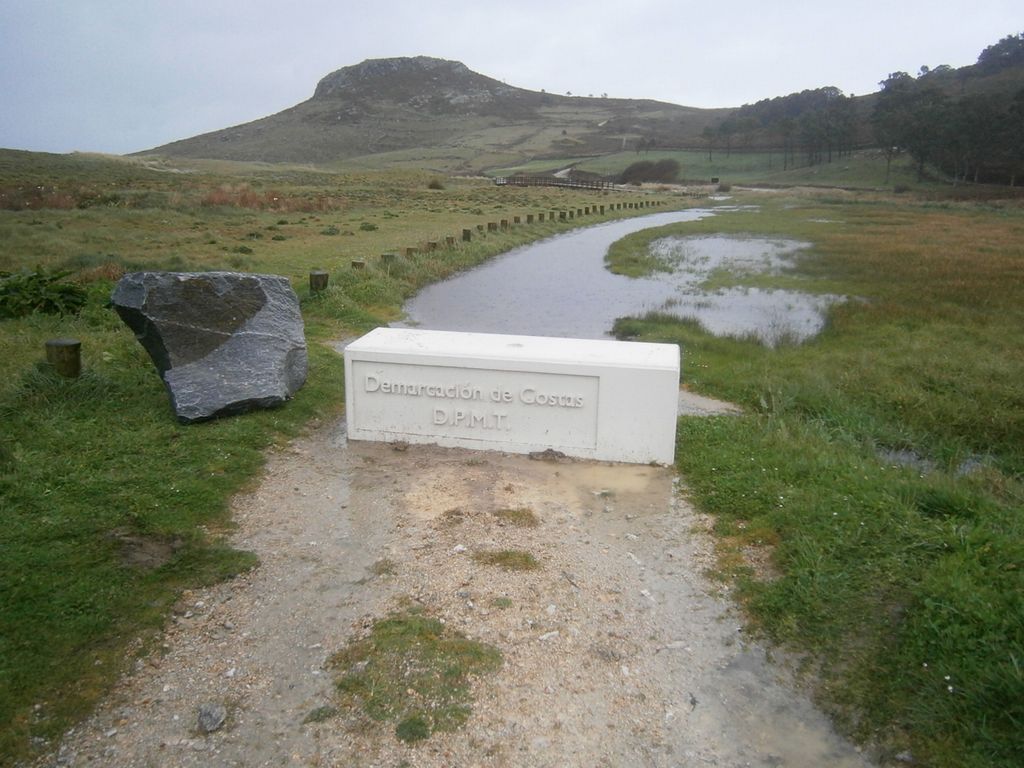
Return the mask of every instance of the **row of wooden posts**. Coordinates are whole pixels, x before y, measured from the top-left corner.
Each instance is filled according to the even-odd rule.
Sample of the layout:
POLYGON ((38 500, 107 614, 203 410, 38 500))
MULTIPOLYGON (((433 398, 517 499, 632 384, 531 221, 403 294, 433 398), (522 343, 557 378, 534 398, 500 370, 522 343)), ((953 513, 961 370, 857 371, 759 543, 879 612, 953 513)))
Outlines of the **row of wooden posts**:
MULTIPOLYGON (((525 224, 543 223, 547 221, 563 222, 590 215, 604 215, 608 212, 656 207, 663 205, 663 201, 644 200, 625 203, 611 203, 564 210, 554 210, 525 215, 525 224)), ((81 341, 70 338, 49 339, 45 344, 46 360, 60 376, 67 378, 77 378, 81 371, 81 341)), ((514 216, 511 221, 507 219, 476 225, 477 233, 506 231, 512 226, 524 223, 522 216, 514 216)), ((314 270, 309 273, 309 284, 311 292, 318 293, 328 288, 329 273, 323 270, 314 270)), ((441 241, 428 241, 425 248, 409 247, 405 249, 405 257, 412 257, 418 252, 430 252, 440 250, 441 241)), ((396 253, 387 253, 380 256, 382 264, 389 266, 398 258, 396 253)), ((462 231, 461 242, 472 242, 473 229, 466 227, 462 231)), ((444 240, 445 247, 452 248, 456 246, 456 237, 447 235, 444 240)), ((352 269, 363 269, 366 265, 365 260, 351 260, 352 269)))
MULTIPOLYGON (((664 201, 645 200, 631 202, 602 204, 564 210, 554 210, 525 215, 525 225, 555 221, 564 222, 591 215, 606 215, 607 212, 658 207, 664 205, 664 201)), ((507 231, 511 226, 524 224, 523 216, 514 216, 511 221, 507 219, 476 225, 477 234, 507 231)), ((329 272, 317 269, 309 272, 309 285, 311 293, 318 293, 328 288, 329 272)), ((408 247, 404 249, 405 258, 413 258, 417 253, 438 251, 441 247, 441 241, 428 241, 423 247, 408 247)), ((385 253, 380 256, 381 264, 389 266, 397 260, 398 253, 385 253)), ((461 241, 467 243, 472 241, 474 231, 471 227, 462 229, 461 241)), ((366 268, 366 261, 362 259, 352 259, 351 269, 360 270, 366 268)), ((444 246, 449 249, 456 247, 456 237, 447 235, 444 239, 444 246)))

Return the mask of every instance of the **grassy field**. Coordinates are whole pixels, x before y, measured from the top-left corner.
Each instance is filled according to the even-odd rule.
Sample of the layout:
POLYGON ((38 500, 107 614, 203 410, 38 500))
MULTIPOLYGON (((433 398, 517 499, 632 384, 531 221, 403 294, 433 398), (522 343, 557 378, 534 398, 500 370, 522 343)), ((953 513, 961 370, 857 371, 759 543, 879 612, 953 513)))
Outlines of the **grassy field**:
POLYGON ((0 271, 67 269, 88 292, 88 302, 78 317, 39 315, 0 321, 0 558, 0 765, 44 751, 97 701, 138 653, 147 653, 183 590, 228 577, 254 565, 254 557, 227 547, 230 497, 257 476, 266 450, 339 413, 344 401, 342 359, 322 342, 365 331, 398 316, 402 301, 421 287, 520 244, 570 228, 575 222, 524 225, 526 215, 636 198, 628 192, 616 197, 560 190, 498 188, 485 181, 459 181, 423 173, 329 173, 307 168, 209 163, 174 166, 86 156, 50 156, 0 150, 0 271), (237 269, 291 277, 301 302, 310 348, 309 383, 284 408, 185 427, 175 421, 162 383, 140 345, 106 304, 115 280, 127 269, 237 269), (45 340, 67 335, 82 340, 84 375, 75 381, 60 380, 41 363, 45 340), (310 268, 329 270, 331 288, 312 297, 306 283, 310 268), (509 230, 481 234, 475 226, 508 220, 509 230), (471 228, 472 242, 461 242, 462 228, 471 228), (391 264, 379 259, 383 253, 399 254, 391 264), (365 269, 352 269, 352 260, 365 260, 365 269))
MULTIPOLYGON (((1024 348, 1024 207, 1011 205, 935 204, 856 195, 796 196, 782 193, 759 197, 760 209, 635 235, 613 246, 611 262, 642 268, 647 241, 657 236, 720 233, 793 237, 813 244, 793 269, 774 278, 756 277, 756 284, 848 295, 850 300, 832 308, 825 331, 810 343, 767 349, 749 340, 714 338, 693 323, 660 316, 618 321, 620 336, 681 343, 684 350, 684 380, 691 388, 743 404, 745 416, 679 420, 678 465, 695 502, 715 517, 724 577, 734 580, 755 624, 770 637, 803 654, 824 704, 850 734, 881 745, 883 757, 910 749, 917 764, 936 766, 1017 766, 1024 752, 1024 348)), ((715 286, 730 282, 719 273, 715 286)))
MULTIPOLYGON (((420 287, 524 242, 565 230, 579 222, 513 225, 514 217, 629 199, 629 192, 604 196, 561 190, 503 188, 416 171, 326 171, 308 167, 196 162, 186 165, 0 151, 0 271, 63 268, 88 289, 89 301, 80 316, 0 320, 0 516, 0 764, 41 752, 96 702, 137 654, 148 652, 182 591, 251 568, 253 556, 227 547, 230 497, 256 477, 266 450, 341 412, 341 359, 321 342, 366 330, 398 316, 402 301, 420 287), (310 382, 285 408, 187 427, 175 423, 161 381, 132 335, 105 304, 114 280, 127 269, 143 268, 268 271, 290 277, 300 297, 311 350, 310 382), (69 383, 40 365, 44 341, 59 335, 82 339, 85 375, 69 383), (330 271, 331 289, 313 297, 304 284, 312 267, 330 271), (509 230, 482 234, 476 226, 508 220, 509 230), (460 243, 462 228, 472 229, 472 243, 460 243)), ((679 465, 694 501, 716 518, 722 577, 733 580, 756 628, 803 654, 824 703, 846 730, 890 754, 910 748, 920 765, 1015 766, 1024 752, 1024 347, 1024 211, 1020 204, 929 202, 916 195, 758 193, 736 199, 760 207, 659 232, 791 236, 814 244, 794 270, 770 279, 779 285, 854 297, 832 310, 825 332, 811 343, 767 349, 749 340, 713 338, 693 324, 657 316, 619 321, 622 336, 675 341, 684 347, 684 381, 693 389, 742 403, 745 416, 679 421, 679 465)), ((647 270, 645 235, 618 244, 611 258, 647 270)), ((881 187, 877 159, 865 158, 866 187, 881 187)), ((716 286, 747 280, 716 274, 716 286)), ((603 163, 633 162, 631 152, 603 163)))

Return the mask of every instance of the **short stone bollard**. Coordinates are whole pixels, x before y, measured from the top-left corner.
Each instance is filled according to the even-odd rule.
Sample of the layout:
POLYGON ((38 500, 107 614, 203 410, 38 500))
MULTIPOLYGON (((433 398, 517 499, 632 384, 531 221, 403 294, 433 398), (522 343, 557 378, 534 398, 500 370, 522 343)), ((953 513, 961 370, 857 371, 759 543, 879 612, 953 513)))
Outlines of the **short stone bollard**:
POLYGON ((487 232, 498 232, 498 226, 497 222, 487 222, 487 232))
POLYGON ((356 270, 360 270, 365 268, 365 260, 351 260, 351 268, 356 270))
POLYGON ((578 217, 582 217, 584 214, 584 212, 582 208, 578 209, 577 208, 576 214, 578 217))
POLYGON ((472 230, 464 228, 462 231, 462 242, 471 242, 472 236, 472 230))
POLYGON ((71 338, 57 338, 46 341, 45 346, 46 359, 59 375, 65 378, 78 378, 81 372, 81 361, 80 356, 81 344, 79 340, 71 338))
POLYGON ((407 258, 411 258, 415 256, 416 252, 416 248, 412 247, 407 247, 405 250, 405 255, 407 258))
POLYGON ((538 214, 538 222, 541 223, 545 222, 545 213, 542 212, 538 214))
POLYGON ((438 241, 428 241, 426 249, 429 253, 437 250, 439 245, 438 241))
POLYGON ((601 205, 599 208, 599 211, 600 215, 604 215, 605 213, 605 205, 601 205))
POLYGON ((509 221, 506 219, 502 219, 500 222, 500 229, 503 231, 508 229, 509 227, 509 221))
POLYGON ((564 221, 567 219, 567 212, 563 211, 562 211, 560 212, 559 213, 559 220, 564 221))
POLYGON ((445 236, 445 243, 448 248, 452 248, 455 244, 455 240, 454 236, 445 236))
POLYGON ((584 208, 584 214, 586 215, 590 215, 591 213, 591 208, 588 206, 584 208))
POLYGON ((390 266, 396 261, 397 255, 393 253, 385 253, 380 255, 380 262, 386 266, 390 266))
POLYGON ((534 215, 532 214, 527 214, 526 219, 526 223, 529 224, 533 224, 534 222, 534 215))
POLYGON ((568 213, 568 217, 569 219, 573 219, 575 217, 575 213, 573 210, 569 210, 568 213))
POLYGON ((309 285, 311 293, 318 293, 327 289, 329 280, 329 273, 322 270, 312 270, 309 274, 309 285))

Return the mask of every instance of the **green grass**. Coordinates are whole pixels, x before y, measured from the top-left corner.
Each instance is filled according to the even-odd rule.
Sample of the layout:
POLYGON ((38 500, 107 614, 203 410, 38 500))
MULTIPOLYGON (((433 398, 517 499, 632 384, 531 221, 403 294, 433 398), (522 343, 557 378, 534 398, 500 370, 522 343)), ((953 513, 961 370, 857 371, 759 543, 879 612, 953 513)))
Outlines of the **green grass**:
POLYGON ((0 150, 0 270, 66 268, 89 293, 80 317, 32 316, 0 323, 0 553, 0 765, 27 759, 48 747, 102 697, 136 654, 145 653, 182 590, 227 578, 254 565, 254 556, 227 547, 229 498, 257 477, 267 449, 302 433, 311 422, 336 418, 344 403, 342 359, 322 342, 366 331, 398 316, 402 301, 423 286, 518 245, 576 226, 551 222, 480 235, 475 224, 592 204, 595 195, 561 190, 507 190, 479 181, 446 179, 443 191, 427 187, 436 174, 416 172, 330 172, 297 167, 205 162, 182 166, 97 157, 45 155, 0 150), (175 421, 164 387, 138 342, 106 304, 115 280, 126 271, 148 268, 183 270, 230 269, 289 276, 299 296, 311 350, 307 385, 283 408, 185 427, 175 421), (68 336, 81 339, 84 375, 74 382, 57 379, 40 367, 46 339, 68 336), (330 272, 330 288, 311 296, 307 273, 316 267, 330 272), (425 254, 420 246, 456 235, 456 246, 425 254), (461 243, 461 228, 473 230, 472 243, 461 243), (401 254, 392 265, 379 259, 383 253, 401 254), (354 258, 367 262, 363 271, 350 268, 354 258))
POLYGON ((538 516, 531 509, 525 508, 505 508, 494 511, 493 515, 501 521, 505 522, 518 527, 537 527, 540 523, 538 516))
POLYGON ((452 731, 464 723, 471 713, 471 684, 475 677, 495 671, 501 667, 502 657, 496 648, 467 638, 435 619, 416 612, 405 612, 391 615, 375 622, 368 636, 354 640, 331 658, 330 665, 339 672, 336 685, 344 706, 357 707, 373 720, 394 722, 396 737, 405 742, 415 742, 427 739, 436 731, 452 731))
POLYGON ((507 571, 529 571, 539 569, 541 565, 532 554, 522 550, 506 549, 504 550, 485 550, 473 553, 473 558, 476 562, 490 566, 498 567, 507 571))
POLYGON ((694 324, 662 316, 622 320, 617 330, 637 338, 678 342, 684 349, 684 380, 694 389, 743 404, 746 416, 680 420, 677 460, 698 505, 715 516, 724 576, 735 579, 752 619, 768 636, 809 655, 823 700, 849 733, 880 744, 889 756, 909 747, 920 764, 941 766, 1013 766, 1024 752, 1024 390, 1024 249, 1024 211, 1018 206, 941 205, 869 199, 787 197, 762 203, 762 210, 666 228, 649 235, 724 233, 794 237, 814 244, 779 281, 855 297, 831 310, 825 331, 810 343, 767 349, 751 341, 710 337, 694 324), (934 471, 892 465, 886 452, 908 451, 933 464, 934 471), (767 576, 741 555, 748 546, 770 552, 772 566, 767 576))

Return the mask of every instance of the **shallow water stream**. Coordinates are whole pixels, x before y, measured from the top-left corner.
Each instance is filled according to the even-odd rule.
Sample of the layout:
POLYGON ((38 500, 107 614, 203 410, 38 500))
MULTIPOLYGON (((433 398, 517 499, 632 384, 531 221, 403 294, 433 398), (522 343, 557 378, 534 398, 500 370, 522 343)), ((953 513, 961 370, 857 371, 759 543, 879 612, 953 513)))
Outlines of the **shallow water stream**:
POLYGON ((822 329, 826 307, 838 297, 809 295, 792 291, 733 287, 708 292, 701 285, 718 270, 741 274, 779 271, 808 244, 790 240, 710 236, 664 238, 652 244, 652 250, 674 265, 673 271, 636 279, 612 274, 603 261, 610 245, 630 233, 671 223, 694 221, 711 215, 728 215, 728 207, 663 213, 588 227, 512 250, 486 264, 426 288, 405 305, 406 319, 401 325, 432 329, 583 338, 607 338, 616 319, 655 311, 696 319, 710 332, 720 335, 754 336, 770 346, 783 339, 805 340, 822 329))

